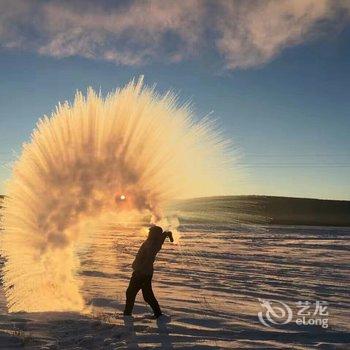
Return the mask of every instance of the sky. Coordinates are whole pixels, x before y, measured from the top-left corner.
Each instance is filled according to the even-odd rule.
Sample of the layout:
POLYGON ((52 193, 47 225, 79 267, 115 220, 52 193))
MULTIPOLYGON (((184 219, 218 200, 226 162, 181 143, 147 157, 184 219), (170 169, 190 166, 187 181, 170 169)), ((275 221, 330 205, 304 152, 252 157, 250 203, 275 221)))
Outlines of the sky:
POLYGON ((90 86, 105 93, 125 84, 132 78, 144 75, 146 84, 154 85, 161 93, 171 89, 179 95, 180 102, 191 101, 197 118, 202 118, 209 113, 218 120, 225 136, 230 139, 241 154, 238 166, 244 169, 245 181, 236 185, 229 194, 257 194, 336 199, 350 199, 350 1, 313 0, 229 1, 190 0, 185 2, 167 1, 79 1, 0 0, 0 193, 5 193, 5 182, 11 175, 11 163, 20 155, 22 144, 29 141, 31 132, 40 117, 50 114, 59 101, 72 101, 76 90, 85 90, 90 86))

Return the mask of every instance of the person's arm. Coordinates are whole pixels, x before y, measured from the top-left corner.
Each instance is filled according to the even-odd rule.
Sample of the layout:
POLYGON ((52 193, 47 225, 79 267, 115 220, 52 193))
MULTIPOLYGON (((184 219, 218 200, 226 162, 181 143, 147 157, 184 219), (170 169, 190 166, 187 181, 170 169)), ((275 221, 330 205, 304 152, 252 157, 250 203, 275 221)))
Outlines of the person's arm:
POLYGON ((164 231, 162 234, 162 239, 157 242, 157 252, 161 249, 164 242, 167 237, 168 237, 171 242, 175 241, 173 239, 172 232, 170 231, 164 231))

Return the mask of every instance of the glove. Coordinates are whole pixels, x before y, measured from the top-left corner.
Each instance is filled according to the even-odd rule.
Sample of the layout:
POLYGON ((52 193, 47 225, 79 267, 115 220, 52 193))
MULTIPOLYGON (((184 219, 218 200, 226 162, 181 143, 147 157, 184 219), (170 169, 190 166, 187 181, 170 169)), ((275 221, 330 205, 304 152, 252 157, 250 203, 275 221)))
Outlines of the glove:
POLYGON ((174 242, 173 236, 171 231, 166 231, 163 233, 167 236, 165 237, 169 237, 169 240, 172 242, 174 242))

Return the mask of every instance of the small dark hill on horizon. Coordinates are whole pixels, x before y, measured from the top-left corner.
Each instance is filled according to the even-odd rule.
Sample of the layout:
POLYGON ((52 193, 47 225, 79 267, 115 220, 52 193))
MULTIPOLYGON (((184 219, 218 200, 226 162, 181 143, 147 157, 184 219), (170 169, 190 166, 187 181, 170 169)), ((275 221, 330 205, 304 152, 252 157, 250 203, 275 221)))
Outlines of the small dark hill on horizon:
POLYGON ((245 195, 243 196, 224 196, 200 198, 181 200, 176 201, 175 207, 186 214, 184 220, 192 221, 195 217, 201 220, 216 222, 228 222, 255 223, 281 225, 301 225, 324 226, 350 226, 350 201, 338 200, 329 200, 302 198, 267 196, 245 195))

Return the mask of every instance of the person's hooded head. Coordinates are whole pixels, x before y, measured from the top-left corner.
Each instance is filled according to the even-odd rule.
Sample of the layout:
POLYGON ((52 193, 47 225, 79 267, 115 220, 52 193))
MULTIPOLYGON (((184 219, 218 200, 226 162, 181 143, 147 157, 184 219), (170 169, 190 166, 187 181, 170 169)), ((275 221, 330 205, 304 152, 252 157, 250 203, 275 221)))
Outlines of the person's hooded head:
POLYGON ((159 226, 158 226, 155 225, 150 227, 148 237, 147 239, 153 242, 163 242, 165 237, 165 236, 163 233, 163 229, 159 226))

